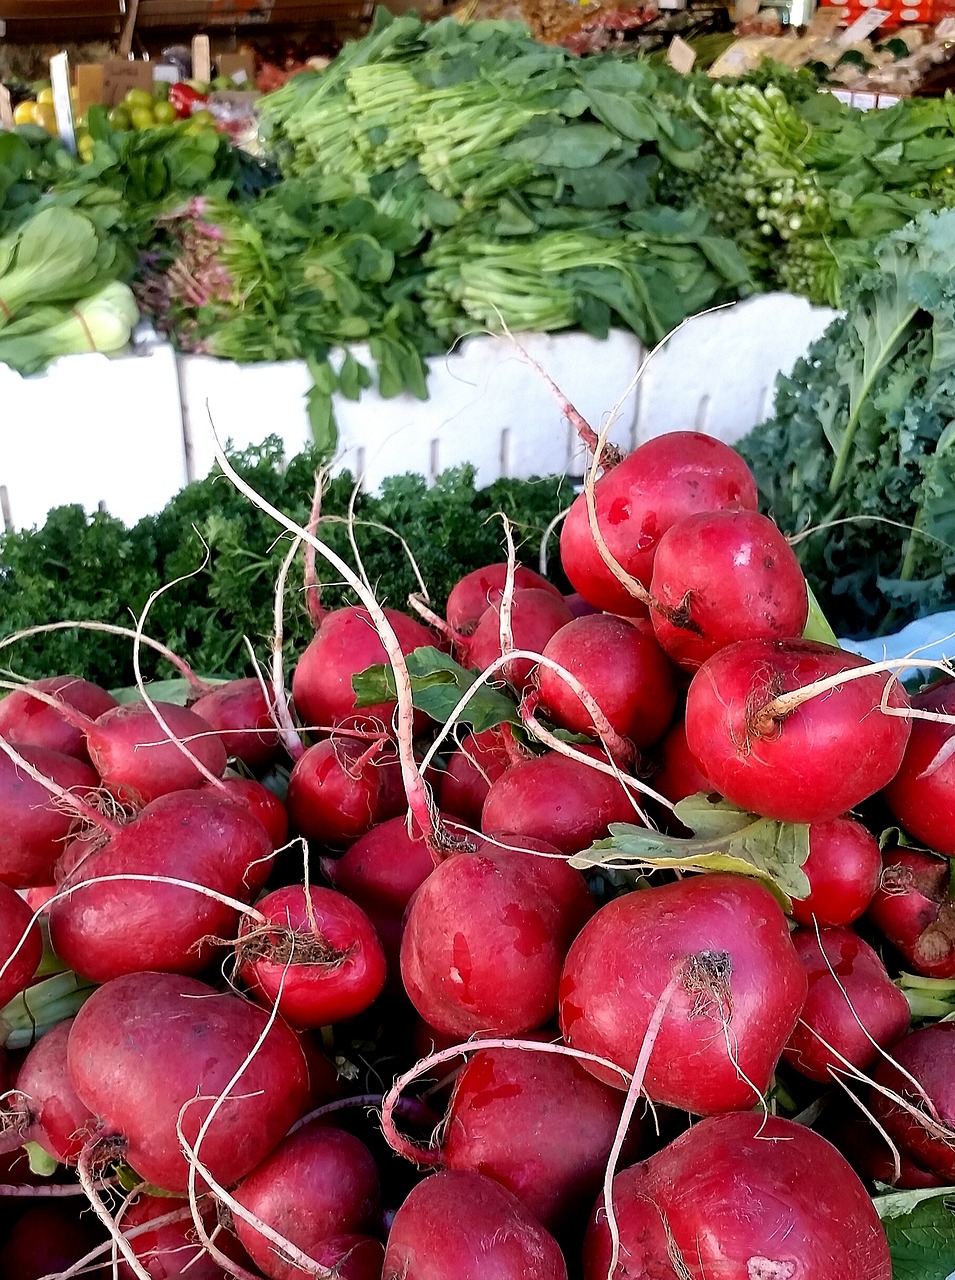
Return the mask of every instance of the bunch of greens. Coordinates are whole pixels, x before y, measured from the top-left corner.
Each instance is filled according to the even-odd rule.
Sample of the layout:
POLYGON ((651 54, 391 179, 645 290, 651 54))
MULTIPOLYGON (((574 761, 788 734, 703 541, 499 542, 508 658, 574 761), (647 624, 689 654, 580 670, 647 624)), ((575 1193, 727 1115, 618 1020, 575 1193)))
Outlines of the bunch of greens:
POLYGON ((775 416, 744 439, 740 448, 756 475, 765 504, 786 533, 799 535, 795 548, 837 634, 856 636, 890 632, 904 622, 955 603, 955 282, 951 273, 955 251, 955 209, 922 216, 886 237, 875 250, 879 266, 864 273, 848 295, 846 315, 834 322, 789 376, 779 379, 775 416))
POLYGON ((139 314, 131 293, 119 278, 130 273, 133 260, 121 241, 79 211, 53 204, 41 208, 0 240, 0 360, 25 373, 36 372, 58 355, 94 350, 109 352, 124 348, 139 314))
POLYGON ((704 211, 675 212, 654 202, 650 186, 664 156, 674 168, 699 164, 699 137, 655 103, 662 71, 606 58, 575 59, 564 50, 539 44, 519 25, 499 22, 423 24, 411 14, 397 19, 380 10, 371 35, 347 48, 324 73, 299 75, 262 103, 263 134, 285 173, 285 182, 243 205, 193 204, 170 230, 169 252, 158 256, 139 295, 144 306, 183 348, 244 360, 306 358, 316 382, 309 406, 318 441, 332 442, 331 393, 358 394, 373 378, 351 355, 339 370, 328 363, 333 347, 367 341, 381 394, 426 393, 423 360, 475 329, 550 330, 578 327, 602 337, 616 322, 653 344, 689 314, 750 289, 749 270, 730 239, 715 234, 704 211))
POLYGON ((659 196, 680 207, 699 205, 710 212, 717 229, 734 236, 760 288, 782 288, 831 305, 842 305, 842 286, 863 267, 874 265, 877 241, 921 213, 955 203, 955 104, 948 99, 903 100, 889 110, 862 112, 849 107, 829 93, 807 92, 807 74, 795 75, 774 68, 734 82, 712 83, 700 76, 670 80, 666 99, 675 117, 697 128, 705 141, 700 166, 676 168, 665 161, 658 187, 659 196))
MULTIPOLYGON (((128 624, 157 587, 198 570, 209 547, 209 564, 159 598, 148 617, 146 630, 189 659, 203 675, 248 674, 249 660, 242 636, 247 635, 260 654, 271 631, 275 580, 288 544, 275 541, 275 524, 215 473, 183 490, 164 510, 128 528, 104 512, 88 516, 76 505, 53 510, 42 529, 0 534, 0 637, 34 625, 70 619, 128 624)), ((355 505, 356 535, 367 574, 380 600, 399 608, 418 586, 413 571, 395 537, 365 522, 375 521, 401 534, 412 550, 438 609, 459 576, 502 557, 502 528, 494 513, 503 510, 515 523, 521 561, 535 566, 542 530, 573 499, 562 478, 526 481, 501 480, 477 490, 470 468, 446 472, 433 487, 412 475, 388 479, 379 496, 359 495, 355 505)), ((1 663, 30 678, 75 671, 110 688, 132 684, 131 643, 90 631, 68 630, 41 635, 5 651, 1 663)), ((283 465, 280 444, 274 439, 232 459, 238 471, 269 501, 301 522, 307 521, 318 451, 305 452, 283 465)), ((344 521, 353 484, 346 474, 330 481, 323 500, 323 537, 347 560, 353 559, 344 521)), ((296 582, 290 581, 286 605, 286 635, 290 660, 304 648, 312 632, 296 582)), ((329 579, 321 595, 326 605, 354 602, 344 587, 329 579)), ((144 650, 143 665, 147 678, 169 676, 169 669, 144 650)))

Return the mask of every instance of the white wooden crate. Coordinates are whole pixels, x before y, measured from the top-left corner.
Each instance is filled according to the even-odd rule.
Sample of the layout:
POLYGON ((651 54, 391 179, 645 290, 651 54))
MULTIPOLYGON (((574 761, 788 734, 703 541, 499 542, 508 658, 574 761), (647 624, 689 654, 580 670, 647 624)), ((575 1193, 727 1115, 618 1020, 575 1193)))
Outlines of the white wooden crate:
POLYGON ((161 344, 136 355, 111 359, 98 354, 68 356, 55 361, 44 374, 26 379, 0 363, 0 483, 5 523, 19 528, 43 523, 51 507, 78 502, 91 512, 100 504, 127 523, 160 509, 187 480, 175 356, 170 347, 161 344))
MULTIPOLYGON (((290 457, 311 440, 304 403, 310 380, 304 363, 237 365, 204 357, 176 357, 169 347, 159 343, 138 354, 109 360, 99 355, 64 357, 38 378, 24 379, 0 365, 0 480, 6 523, 18 528, 42 523, 50 507, 76 501, 91 511, 101 504, 128 523, 159 509, 190 479, 207 475, 213 464, 212 421, 221 440, 242 448, 279 434, 290 457)), ((521 344, 596 429, 619 401, 623 402, 610 437, 627 450, 651 436, 687 428, 704 429, 732 444, 768 414, 776 373, 789 369, 835 314, 789 295, 765 295, 689 321, 651 361, 636 392, 628 390, 645 352, 632 334, 616 331, 604 342, 579 334, 521 335, 521 344)), ((475 466, 479 485, 503 476, 522 478, 553 473, 581 474, 586 454, 549 388, 508 339, 477 337, 464 341, 448 356, 431 361, 427 402, 405 394, 387 401, 368 390, 358 402, 336 399, 341 445, 335 466, 361 476, 365 488, 375 489, 387 475, 415 471, 432 480, 441 470, 467 461, 475 466)))

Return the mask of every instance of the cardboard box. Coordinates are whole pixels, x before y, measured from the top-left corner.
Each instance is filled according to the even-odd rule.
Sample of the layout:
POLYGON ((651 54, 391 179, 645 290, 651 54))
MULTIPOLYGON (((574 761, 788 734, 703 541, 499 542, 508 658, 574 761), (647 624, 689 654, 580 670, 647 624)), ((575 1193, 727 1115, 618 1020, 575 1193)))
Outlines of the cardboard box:
POLYGON ((107 106, 114 106, 121 102, 130 89, 143 89, 151 93, 153 89, 153 69, 151 63, 125 59, 108 59, 103 66, 102 95, 100 100, 107 106))

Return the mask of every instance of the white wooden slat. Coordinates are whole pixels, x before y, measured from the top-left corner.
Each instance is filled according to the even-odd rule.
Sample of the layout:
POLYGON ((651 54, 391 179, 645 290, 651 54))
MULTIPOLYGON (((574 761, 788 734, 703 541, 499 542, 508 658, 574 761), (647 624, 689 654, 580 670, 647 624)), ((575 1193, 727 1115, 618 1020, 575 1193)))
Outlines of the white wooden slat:
POLYGON ((50 507, 77 502, 91 512, 100 505, 130 524, 146 513, 160 510, 186 481, 181 421, 174 352, 161 344, 142 354, 111 359, 97 354, 71 356, 57 360, 44 374, 26 379, 0 364, 0 480, 13 526, 20 528, 43 524, 50 507))

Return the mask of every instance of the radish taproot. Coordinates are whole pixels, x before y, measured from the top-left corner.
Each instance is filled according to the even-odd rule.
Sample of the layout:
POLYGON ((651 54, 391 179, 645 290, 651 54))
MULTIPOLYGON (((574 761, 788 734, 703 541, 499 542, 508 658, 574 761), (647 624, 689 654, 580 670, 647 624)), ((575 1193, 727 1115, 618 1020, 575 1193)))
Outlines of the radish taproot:
MULTIPOLYGON (((370 1151, 357 1137, 319 1121, 311 1121, 284 1139, 264 1160, 241 1181, 233 1193, 236 1201, 253 1215, 318 1263, 323 1261, 318 1251, 333 1237, 371 1235, 378 1229, 380 1218, 380 1194, 378 1170, 370 1151)), ((232 1213, 236 1235, 255 1264, 271 1280, 298 1280, 303 1275, 300 1265, 282 1256, 279 1248, 237 1212, 232 1213)), ((375 1255, 380 1269, 381 1261, 380 1245, 375 1255)))
MULTIPOLYGON (((757 485, 746 463, 733 449, 712 437, 696 432, 675 432, 647 441, 594 484, 597 525, 612 557, 630 575, 649 588, 656 549, 667 530, 680 519, 693 514, 717 510, 758 510, 757 485)), ((564 571, 577 592, 593 605, 613 613, 642 616, 647 610, 617 579, 603 561, 590 529, 586 492, 577 496, 562 526, 560 549, 564 571)))
POLYGON ((0 737, 22 746, 38 747, 89 762, 85 733, 81 728, 70 722, 51 704, 30 696, 30 689, 36 689, 69 705, 93 720, 118 705, 115 698, 105 689, 78 676, 56 676, 31 682, 22 689, 8 693, 0 702, 0 737))
POLYGON ((647 1161, 620 1172, 613 1181, 613 1205, 620 1236, 619 1262, 612 1268, 612 1240, 602 1198, 591 1220, 585 1246, 584 1280, 670 1280, 709 1280, 718 1276, 731 1280, 891 1280, 892 1270, 887 1240, 867 1191, 837 1149, 804 1126, 770 1115, 741 1113, 715 1116, 702 1120, 647 1161))
POLYGON ((441 1032, 466 1037, 485 1030, 511 1036, 543 1026, 556 1012, 560 968, 568 947, 595 907, 583 877, 542 842, 504 835, 499 842, 512 848, 474 840, 475 847, 450 854, 426 879, 410 902, 401 945, 401 974, 408 997, 420 1015, 441 1032))
POLYGON ((106 827, 107 838, 102 842, 76 841, 64 856, 68 860, 76 847, 83 855, 60 883, 60 896, 49 907, 50 935, 57 954, 75 971, 99 983, 144 969, 198 974, 215 952, 211 940, 235 937, 239 908, 215 896, 246 902, 264 881, 275 854, 266 829, 246 807, 197 790, 168 794, 154 801, 127 825, 106 827), (169 880, 184 881, 201 889, 172 884, 169 880), (202 894, 201 886, 214 892, 202 894))
MULTIPOLYGON (((653 636, 646 628, 610 614, 596 614, 572 620, 556 632, 543 649, 543 655, 578 678, 595 700, 613 729, 641 749, 659 741, 672 721, 677 695, 674 670, 653 636)), ((576 733, 595 734, 594 721, 578 696, 552 667, 542 665, 537 673, 541 698, 555 722, 576 733)))
POLYGON ((275 1004, 284 1018, 295 1028, 323 1027, 354 1017, 369 1007, 380 994, 385 981, 386 963, 383 948, 369 917, 348 897, 331 889, 290 885, 273 891, 257 902, 257 917, 243 919, 237 949, 240 976, 260 1002, 270 1008, 275 1004))
POLYGON ((730 644, 744 639, 785 639, 802 636, 808 616, 808 596, 805 579, 795 553, 772 521, 754 511, 706 511, 676 522, 663 534, 654 557, 650 593, 657 606, 651 610, 652 625, 660 645, 671 660, 685 670, 694 671, 711 655, 730 644))
POLYGON ((217 1182, 228 1186, 246 1175, 273 1149, 303 1111, 309 1095, 305 1059, 293 1031, 279 1018, 267 1028, 268 1014, 234 994, 222 993, 189 976, 140 971, 107 982, 93 993, 76 1016, 67 1044, 69 1071, 76 1094, 98 1119, 101 1142, 115 1159, 121 1155, 147 1183, 164 1191, 184 1195, 189 1186, 189 1161, 178 1136, 177 1125, 193 1147, 201 1126, 216 1107, 197 1156, 217 1182), (220 1096, 247 1060, 235 1087, 220 1101, 220 1096))
MULTIPOLYGON (((861 657, 816 642, 800 640, 744 640, 722 649, 706 661, 694 676, 687 695, 686 728, 688 746, 716 790, 740 808, 782 821, 810 824, 838 817, 885 786, 900 768, 911 725, 905 716, 883 713, 879 707, 891 673, 875 668, 861 657)), ((908 711, 909 700, 901 684, 894 680, 888 692, 888 707, 898 712, 908 711)))
MULTIPOLYGON (((785 916, 771 892, 754 880, 718 872, 628 894, 605 904, 582 930, 567 954, 560 982, 560 1027, 568 1045, 633 1070, 657 1004, 669 990, 669 1002, 649 1060, 643 1087, 649 1099, 699 1114, 749 1108, 759 1103, 806 1000, 807 979, 789 937, 785 916)), ((609 1084, 621 1088, 621 1079, 607 1069, 588 1062, 587 1069, 609 1084)))
POLYGON ((790 939, 806 971, 809 985, 807 998, 797 1024, 783 1052, 783 1058, 808 1079, 828 1083, 848 1065, 864 1071, 880 1058, 880 1049, 891 1048, 910 1028, 910 1010, 905 996, 893 982, 876 952, 848 928, 819 929, 795 929, 790 939))
POLYGON ((411 1191, 395 1216, 387 1243, 382 1280, 491 1280, 567 1280, 567 1265, 555 1240, 514 1195, 489 1178, 473 1172, 443 1170, 428 1177, 411 1191))

